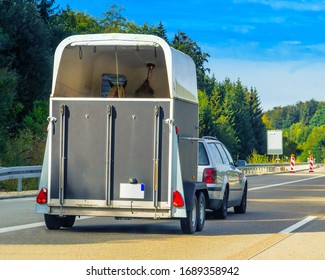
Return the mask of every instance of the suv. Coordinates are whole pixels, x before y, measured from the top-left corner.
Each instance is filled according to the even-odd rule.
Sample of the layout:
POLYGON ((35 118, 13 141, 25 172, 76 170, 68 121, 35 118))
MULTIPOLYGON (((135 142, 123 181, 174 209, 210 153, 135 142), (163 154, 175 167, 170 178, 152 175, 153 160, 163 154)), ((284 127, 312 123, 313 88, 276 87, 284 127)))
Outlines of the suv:
POLYGON ((230 154, 226 147, 216 138, 207 136, 199 139, 198 143, 199 147, 198 180, 201 180, 208 185, 209 200, 207 208, 212 210, 215 217, 221 219, 226 219, 228 208, 234 207, 235 213, 240 213, 242 214, 246 212, 247 198, 247 180, 245 176, 237 167, 234 163, 230 154))

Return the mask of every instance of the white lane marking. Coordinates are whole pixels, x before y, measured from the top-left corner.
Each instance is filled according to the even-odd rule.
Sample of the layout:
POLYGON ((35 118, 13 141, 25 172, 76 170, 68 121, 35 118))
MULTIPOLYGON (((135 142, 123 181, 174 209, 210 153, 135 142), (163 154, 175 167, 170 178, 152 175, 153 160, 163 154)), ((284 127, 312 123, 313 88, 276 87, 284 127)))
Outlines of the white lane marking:
MULTIPOLYGON (((3 233, 13 232, 16 231, 33 228, 45 226, 45 223, 43 222, 40 222, 36 223, 26 224, 24 225, 14 226, 2 228, 0 228, 0 234, 3 233)), ((76 219, 79 220, 80 220, 92 218, 94 216, 86 216, 82 217, 76 219)))
POLYGON ((38 227, 44 226, 46 224, 43 222, 40 222, 36 223, 22 225, 9 227, 4 228, 0 228, 0 233, 4 233, 16 231, 27 229, 38 227))
POLYGON ((308 216, 308 217, 287 228, 281 231, 280 233, 282 233, 286 234, 290 233, 306 224, 307 223, 315 219, 316 218, 318 217, 316 216, 308 216))
POLYGON ((305 181, 311 180, 323 177, 325 177, 325 175, 319 175, 319 176, 308 178, 298 180, 287 182, 280 183, 276 184, 267 185, 259 187, 251 188, 248 189, 248 191, 252 191, 256 190, 269 188, 276 187, 284 185, 292 184, 305 181))

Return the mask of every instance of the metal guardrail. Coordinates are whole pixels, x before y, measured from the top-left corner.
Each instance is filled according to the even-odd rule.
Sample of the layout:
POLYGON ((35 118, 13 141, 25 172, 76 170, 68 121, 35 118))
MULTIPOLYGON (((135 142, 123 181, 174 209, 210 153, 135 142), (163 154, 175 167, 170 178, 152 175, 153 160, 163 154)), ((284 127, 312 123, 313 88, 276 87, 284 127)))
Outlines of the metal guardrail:
MULTIPOLYGON (((272 164, 249 164, 244 167, 238 167, 245 175, 264 174, 282 172, 289 172, 290 170, 290 163, 282 163, 274 164, 270 163, 272 164)), ((302 170, 307 169, 309 168, 309 164, 304 162, 300 163, 296 163, 295 166, 295 170, 302 170)))
POLYGON ((18 182, 17 191, 21 192, 23 187, 22 180, 22 179, 27 178, 39 178, 41 175, 42 166, 18 166, 16 167, 6 167, 0 168, 0 181, 2 181, 12 179, 18 179, 18 182))
MULTIPOLYGON (((39 178, 41 175, 42 166, 18 166, 16 167, 6 167, 0 168, 0 181, 12 179, 17 179, 18 181, 17 191, 20 192, 23 188, 22 179, 27 178, 39 178)), ((280 172, 285 172, 290 170, 290 163, 281 163, 277 164, 249 164, 244 167, 238 167, 245 175, 264 174, 280 172)), ((296 170, 308 169, 309 167, 308 163, 296 163, 295 166, 296 170)))

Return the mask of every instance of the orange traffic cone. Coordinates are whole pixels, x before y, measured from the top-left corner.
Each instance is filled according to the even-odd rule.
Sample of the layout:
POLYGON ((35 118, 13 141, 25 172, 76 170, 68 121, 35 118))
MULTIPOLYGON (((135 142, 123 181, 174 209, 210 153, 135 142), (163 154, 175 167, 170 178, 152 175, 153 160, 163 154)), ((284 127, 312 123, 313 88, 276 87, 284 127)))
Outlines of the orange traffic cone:
POLYGON ((311 155, 309 159, 309 172, 314 172, 313 167, 313 156, 311 155))
POLYGON ((291 154, 290 170, 291 173, 295 173, 295 155, 293 154, 291 154))

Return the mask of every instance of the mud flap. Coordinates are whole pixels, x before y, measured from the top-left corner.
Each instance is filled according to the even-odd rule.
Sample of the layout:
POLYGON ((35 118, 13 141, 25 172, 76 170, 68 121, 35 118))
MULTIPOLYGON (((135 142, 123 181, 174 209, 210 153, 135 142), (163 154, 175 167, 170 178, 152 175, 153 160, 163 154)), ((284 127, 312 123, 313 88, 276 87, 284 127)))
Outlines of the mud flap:
MULTIPOLYGON (((49 125, 49 130, 47 138, 45 150, 42 167, 41 176, 39 182, 38 191, 39 191, 44 187, 48 188, 48 170, 49 150, 49 141, 50 137, 51 125, 49 125)), ((48 213, 49 211, 47 204, 40 204, 36 203, 35 208, 35 213, 40 214, 48 213)))
MULTIPOLYGON (((172 192, 177 191, 182 195, 183 199, 185 200, 184 188, 183 183, 181 169, 180 159, 178 145, 178 140, 174 125, 170 124, 170 129, 172 129, 172 156, 172 177, 171 175, 172 181, 172 192)), ((186 201, 184 201, 185 205, 182 207, 172 207, 172 217, 177 218, 184 218, 186 217, 186 201)))

